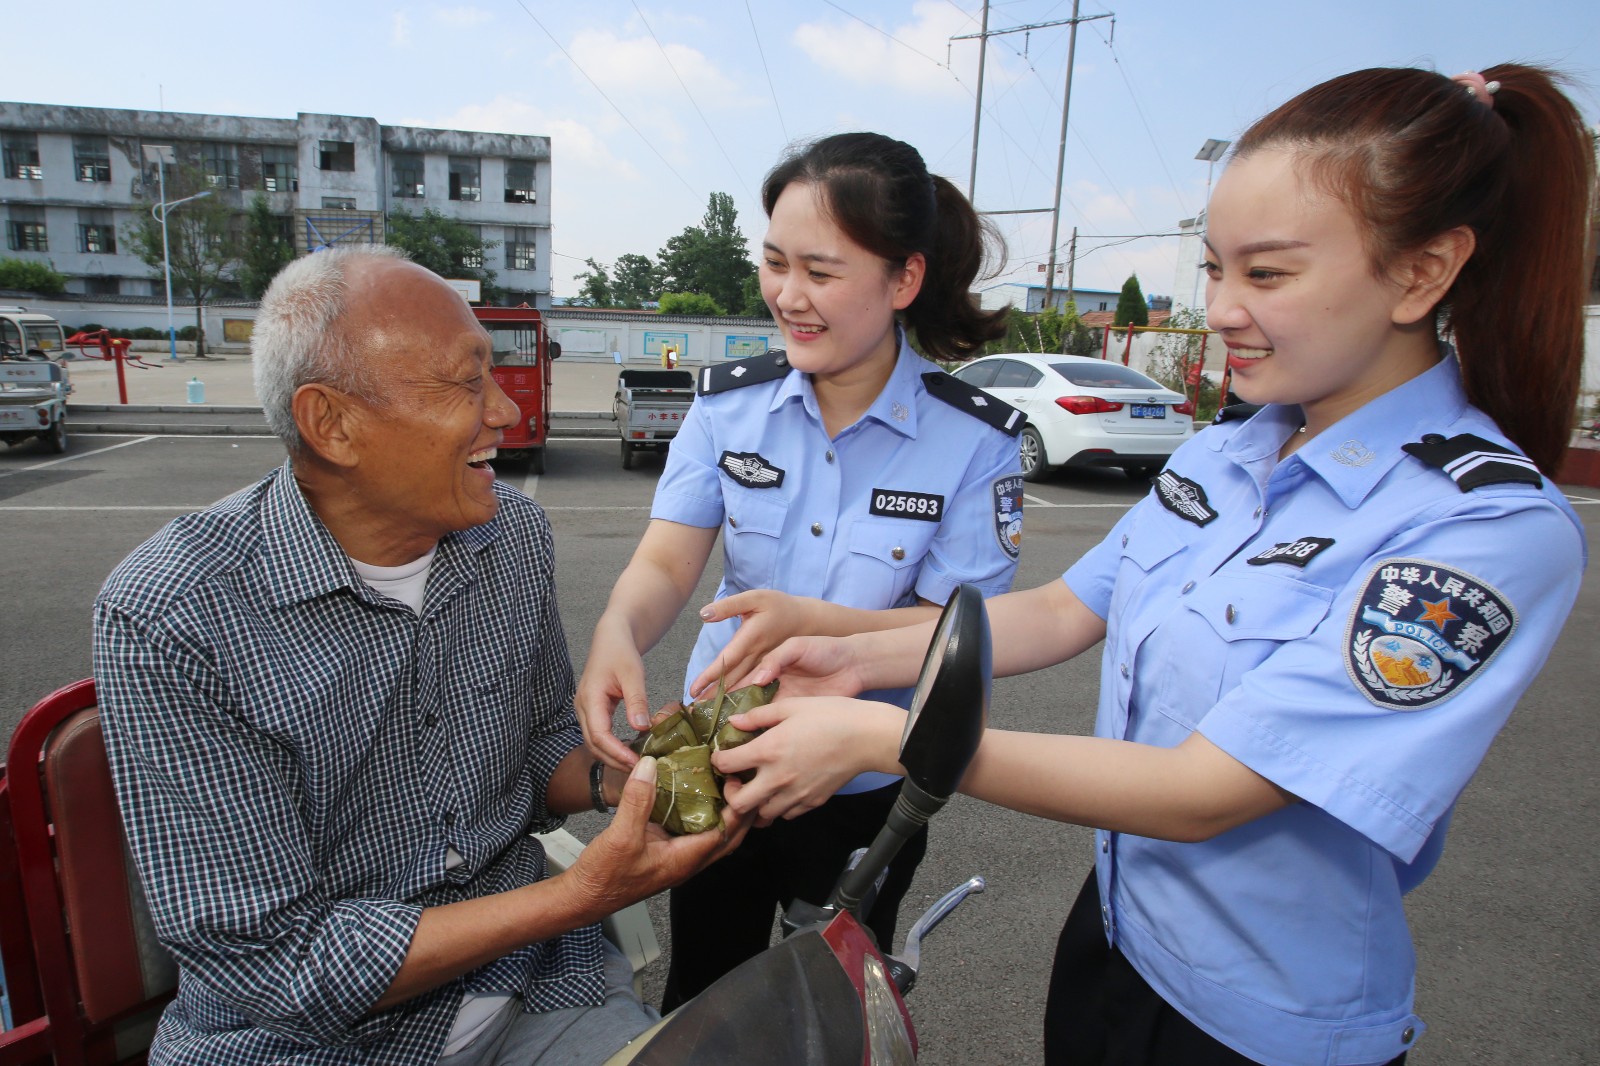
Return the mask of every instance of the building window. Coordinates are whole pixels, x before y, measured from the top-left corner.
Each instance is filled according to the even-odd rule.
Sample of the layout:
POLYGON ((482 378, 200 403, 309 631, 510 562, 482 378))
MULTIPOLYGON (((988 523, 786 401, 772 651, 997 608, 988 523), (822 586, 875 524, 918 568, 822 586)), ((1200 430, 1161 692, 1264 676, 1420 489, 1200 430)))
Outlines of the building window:
POLYGON ((111 212, 103 210, 78 210, 78 251, 82 253, 109 254, 116 254, 115 229, 111 212))
POLYGON ((531 162, 519 161, 507 161, 505 169, 504 203, 536 203, 535 164, 531 162))
POLYGON ((319 157, 318 168, 325 171, 354 172, 354 142, 324 140, 319 142, 319 157))
POLYGON ((105 136, 73 136, 75 177, 77 181, 105 183, 111 181, 108 141, 105 136))
POLYGON ((536 270, 536 241, 538 230, 532 227, 507 227, 505 232, 506 268, 512 270, 536 270))
POLYGON ((421 198, 425 197, 424 160, 420 154, 410 153, 396 153, 391 155, 392 195, 397 198, 421 198))
POLYGON ((475 157, 462 157, 450 156, 449 161, 449 199, 455 201, 478 202, 481 198, 480 169, 480 160, 475 157))
POLYGON ((3 158, 4 176, 8 178, 32 180, 43 180, 36 134, 31 132, 6 132, 3 136, 3 158))
POLYGON ((463 252, 457 260, 456 265, 463 268, 474 269, 482 269, 485 265, 485 259, 481 243, 482 237, 481 228, 476 226, 467 227, 481 244, 473 250, 463 252))
POLYGON ((322 197, 322 206, 324 209, 341 210, 347 210, 352 211, 356 210, 356 202, 354 198, 329 197, 322 197))
POLYGON ((297 150, 291 147, 275 146, 269 146, 261 148, 261 164, 262 186, 266 192, 293 192, 298 190, 297 150))
POLYGON ((24 251, 43 252, 48 251, 48 244, 46 227, 40 210, 12 206, 7 224, 7 240, 8 248, 13 251, 24 251))
POLYGON ((239 188, 239 182, 236 145, 213 142, 203 142, 200 146, 200 161, 208 182, 214 188, 239 188))
POLYGON ((120 295, 120 278, 116 276, 85 276, 83 280, 85 295, 120 295))

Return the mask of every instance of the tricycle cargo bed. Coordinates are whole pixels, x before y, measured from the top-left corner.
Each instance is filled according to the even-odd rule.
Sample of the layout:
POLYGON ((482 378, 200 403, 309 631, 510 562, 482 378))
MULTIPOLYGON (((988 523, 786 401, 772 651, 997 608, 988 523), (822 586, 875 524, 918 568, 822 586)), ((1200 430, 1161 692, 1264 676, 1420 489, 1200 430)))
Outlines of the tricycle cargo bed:
POLYGON ((680 389, 693 390, 695 386, 694 376, 691 371, 683 370, 651 369, 623 369, 618 376, 618 389, 680 389))
POLYGON ((623 467, 631 470, 635 453, 641 450, 665 451, 694 402, 694 374, 687 370, 625 369, 619 372, 612 416, 619 422, 623 467))

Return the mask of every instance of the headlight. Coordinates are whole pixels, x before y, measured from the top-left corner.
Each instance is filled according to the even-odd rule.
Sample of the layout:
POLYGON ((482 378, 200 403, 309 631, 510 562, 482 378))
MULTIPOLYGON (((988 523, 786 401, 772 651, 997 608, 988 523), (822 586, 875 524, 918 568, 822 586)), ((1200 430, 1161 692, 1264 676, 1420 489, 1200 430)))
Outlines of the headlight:
POLYGON ((868 1040, 868 1061, 874 1066, 914 1066, 916 1058, 911 1035, 892 982, 881 961, 870 953, 863 957, 864 1001, 865 1020, 868 1040))

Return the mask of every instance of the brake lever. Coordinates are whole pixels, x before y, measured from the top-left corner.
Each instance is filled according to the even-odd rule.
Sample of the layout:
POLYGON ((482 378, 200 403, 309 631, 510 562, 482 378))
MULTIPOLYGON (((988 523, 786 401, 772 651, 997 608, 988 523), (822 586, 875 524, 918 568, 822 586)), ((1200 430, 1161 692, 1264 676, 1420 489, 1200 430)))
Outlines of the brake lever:
POLYGON ((971 895, 980 894, 986 890, 986 880, 981 875, 973 877, 949 891, 937 901, 916 921, 908 932, 904 946, 898 954, 887 957, 891 977, 902 994, 908 993, 915 985, 920 964, 921 941, 971 895))

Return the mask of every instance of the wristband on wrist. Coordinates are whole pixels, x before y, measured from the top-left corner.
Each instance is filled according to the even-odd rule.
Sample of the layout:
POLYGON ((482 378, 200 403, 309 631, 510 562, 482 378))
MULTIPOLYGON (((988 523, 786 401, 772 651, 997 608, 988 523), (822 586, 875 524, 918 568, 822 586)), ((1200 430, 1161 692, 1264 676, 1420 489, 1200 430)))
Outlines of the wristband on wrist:
POLYGON ((594 810, 600 813, 609 814, 614 813, 615 809, 606 803, 603 786, 605 765, 601 760, 595 760, 592 765, 589 774, 591 801, 594 810))

